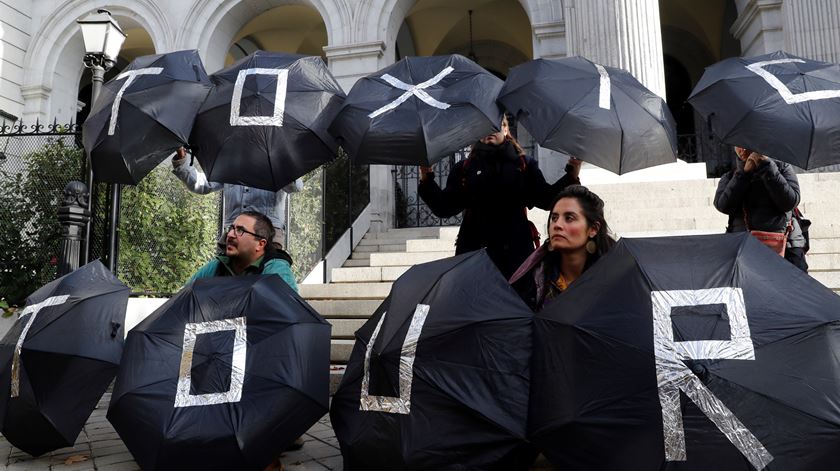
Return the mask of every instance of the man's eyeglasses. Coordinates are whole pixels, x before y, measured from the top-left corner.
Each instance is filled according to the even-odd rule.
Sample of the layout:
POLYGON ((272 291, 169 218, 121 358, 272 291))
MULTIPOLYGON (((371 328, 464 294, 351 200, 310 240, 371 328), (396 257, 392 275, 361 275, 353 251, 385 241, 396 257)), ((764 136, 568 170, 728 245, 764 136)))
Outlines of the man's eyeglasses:
POLYGON ((236 237, 240 237, 245 233, 249 234, 253 236, 257 239, 265 239, 267 238, 256 233, 250 231, 246 229, 240 225, 231 225, 226 229, 226 234, 233 231, 236 237))

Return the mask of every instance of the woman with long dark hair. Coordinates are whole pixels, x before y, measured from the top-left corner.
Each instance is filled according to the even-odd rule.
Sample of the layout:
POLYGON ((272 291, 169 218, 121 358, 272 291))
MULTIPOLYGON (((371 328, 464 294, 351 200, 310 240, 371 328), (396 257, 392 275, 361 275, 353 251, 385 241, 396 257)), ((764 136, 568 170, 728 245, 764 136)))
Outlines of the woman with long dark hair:
POLYGON ((443 218, 452 217, 463 211, 463 217, 456 243, 456 255, 486 247, 488 254, 506 278, 532 253, 539 235, 527 216, 527 208, 537 207, 548 210, 554 196, 568 185, 579 183, 580 160, 572 159, 566 169, 567 174, 553 184, 548 184, 534 159, 528 156, 510 132, 507 118, 503 118, 499 132, 488 135, 473 145, 468 158, 456 164, 449 175, 445 188, 441 189, 434 180, 434 173, 430 167, 420 167, 421 178, 418 187, 418 194, 436 216, 443 218))
POLYGON ((516 271, 510 279, 510 282, 526 303, 535 311, 541 310, 545 303, 564 292, 578 277, 615 245, 615 241, 609 234, 609 229, 604 216, 604 201, 585 186, 575 185, 567 188, 558 194, 552 203, 548 221, 548 239, 516 271))

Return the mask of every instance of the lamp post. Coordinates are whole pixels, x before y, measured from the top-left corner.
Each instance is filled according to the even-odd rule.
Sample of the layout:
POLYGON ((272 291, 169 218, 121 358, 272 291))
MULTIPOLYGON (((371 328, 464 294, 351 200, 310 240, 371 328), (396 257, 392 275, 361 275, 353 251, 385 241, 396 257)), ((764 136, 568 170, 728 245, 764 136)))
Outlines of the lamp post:
MULTIPOLYGON (((97 12, 77 21, 82 31, 85 47, 84 66, 92 70, 91 110, 97 99, 104 79, 104 75, 115 63, 120 49, 126 37, 119 25, 107 10, 98 8, 97 12)), ((116 229, 120 188, 119 184, 113 184, 112 189, 110 215, 108 265, 110 270, 114 272, 116 268, 116 229)), ((83 263, 87 263, 90 251, 91 223, 87 222, 85 229, 85 249, 82 255, 83 263)), ((88 155, 86 182, 89 190, 92 194, 93 184, 93 176, 91 160, 88 155)), ((87 205, 88 212, 92 210, 92 195, 88 198, 87 205)))

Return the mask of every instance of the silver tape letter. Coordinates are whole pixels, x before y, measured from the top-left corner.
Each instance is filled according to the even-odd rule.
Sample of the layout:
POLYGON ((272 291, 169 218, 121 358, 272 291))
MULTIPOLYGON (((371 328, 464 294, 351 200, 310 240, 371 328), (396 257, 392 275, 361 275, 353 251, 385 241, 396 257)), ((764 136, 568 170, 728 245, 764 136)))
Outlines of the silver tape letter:
POLYGON ((795 94, 790 91, 788 87, 784 84, 774 75, 763 68, 764 66, 769 65, 787 63, 805 63, 805 61, 800 59, 779 59, 775 60, 757 62, 746 66, 746 68, 761 77, 772 87, 778 92, 787 104, 791 104, 824 99, 836 98, 840 97, 840 90, 821 90, 806 92, 795 94))
POLYGON ((608 110, 610 109, 611 95, 611 84, 609 74, 603 66, 595 64, 595 66, 600 76, 599 91, 599 107, 608 110))
POLYGON ((240 70, 235 81, 231 103, 230 126, 250 126, 254 125, 282 127, 287 89, 288 73, 288 69, 256 68, 240 70), (277 84, 275 94, 273 116, 240 116, 240 109, 243 89, 247 75, 267 75, 276 76, 277 80, 277 84))
POLYGON ((245 373, 247 342, 245 317, 185 324, 184 340, 174 407, 187 407, 240 402, 245 373), (195 343, 198 335, 220 332, 234 330, 234 343, 232 355, 230 386, 228 391, 223 392, 194 395, 190 394, 191 384, 191 373, 195 343))
POLYGON ((137 76, 142 75, 159 75, 164 69, 160 67, 153 67, 128 71, 127 71, 117 75, 116 80, 127 79, 118 92, 112 105, 111 114, 109 125, 108 135, 114 135, 121 101, 123 95, 126 90, 134 81, 137 76))
POLYGON ((364 370, 361 388, 360 401, 360 411, 374 411, 398 414, 409 414, 411 405, 411 391, 413 376, 413 365, 419 338, 430 309, 429 305, 418 304, 414 313, 401 350, 399 373, 399 397, 373 396, 369 395, 370 375, 370 364, 373 347, 387 313, 383 313, 368 343, 364 361, 364 370))
POLYGON ((659 395, 662 411, 666 461, 687 461, 679 391, 683 391, 752 464, 759 471, 774 459, 767 450, 736 416, 719 400, 685 364, 682 360, 720 359, 755 360, 742 289, 728 287, 711 289, 689 290, 653 291, 651 297, 653 312, 653 332, 659 395), (730 340, 675 341, 671 318, 671 309, 680 306, 697 306, 723 303, 726 307, 730 326, 730 340))
POLYGON ((14 350, 11 371, 11 397, 18 397, 20 392, 20 358, 23 342, 39 311, 44 308, 64 304, 70 296, 68 295, 50 297, 39 303, 28 306, 26 306, 20 315, 21 321, 25 315, 31 314, 27 320, 17 341, 14 350))
POLYGON ((417 85, 411 85, 403 82, 388 74, 384 74, 381 78, 394 87, 406 91, 402 95, 390 103, 376 110, 367 116, 372 119, 386 112, 396 108, 407 100, 412 96, 415 96, 424 102, 433 107, 440 109, 448 109, 451 105, 439 101, 430 96, 424 89, 435 85, 454 70, 450 65, 432 78, 417 85))

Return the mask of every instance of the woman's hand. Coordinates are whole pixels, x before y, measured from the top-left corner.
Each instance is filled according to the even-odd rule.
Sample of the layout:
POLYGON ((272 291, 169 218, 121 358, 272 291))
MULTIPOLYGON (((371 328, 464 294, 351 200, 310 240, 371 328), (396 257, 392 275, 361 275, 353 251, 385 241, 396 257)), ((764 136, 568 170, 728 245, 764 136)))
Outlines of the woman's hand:
POLYGON ((574 178, 578 178, 580 173, 581 168, 582 160, 575 157, 570 157, 568 161, 567 165, 565 169, 567 174, 574 178))
POLYGON ((744 172, 748 173, 754 170, 767 161, 767 157, 763 155, 756 152, 752 152, 746 160, 744 166, 744 172))
POLYGON ((433 168, 430 166, 419 166, 420 179, 421 183, 429 180, 433 178, 434 172, 433 168))

